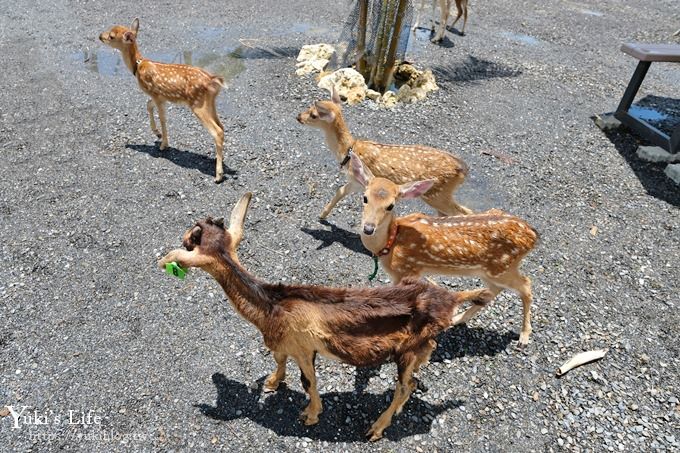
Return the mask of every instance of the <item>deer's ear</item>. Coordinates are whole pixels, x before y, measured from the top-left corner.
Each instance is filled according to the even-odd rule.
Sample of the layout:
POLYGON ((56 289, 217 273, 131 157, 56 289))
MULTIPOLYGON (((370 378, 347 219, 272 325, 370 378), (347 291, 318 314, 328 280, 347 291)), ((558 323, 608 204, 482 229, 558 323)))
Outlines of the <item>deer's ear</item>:
POLYGON ((319 119, 330 123, 331 122, 335 119, 335 113, 326 107, 321 102, 317 101, 315 104, 315 106, 319 116, 319 119))
POLYGON ((331 100, 337 105, 342 105, 342 101, 336 89, 335 90, 335 86, 333 86, 331 92, 331 100))
POLYGON ((138 31, 139 27, 139 19, 137 18, 135 18, 132 23, 131 27, 130 27, 134 34, 136 35, 138 31))
POLYGON ((135 39, 135 37, 134 33, 130 31, 126 31, 123 35, 123 42, 128 43, 133 43, 135 39))
POLYGON ((356 180, 364 187, 366 187, 374 177, 370 170, 366 167, 358 156, 354 152, 350 152, 350 162, 352 173, 356 180))
POLYGON ((408 199, 416 198, 421 196, 431 189, 435 182, 434 180, 424 180, 405 184, 399 186, 401 198, 408 199))

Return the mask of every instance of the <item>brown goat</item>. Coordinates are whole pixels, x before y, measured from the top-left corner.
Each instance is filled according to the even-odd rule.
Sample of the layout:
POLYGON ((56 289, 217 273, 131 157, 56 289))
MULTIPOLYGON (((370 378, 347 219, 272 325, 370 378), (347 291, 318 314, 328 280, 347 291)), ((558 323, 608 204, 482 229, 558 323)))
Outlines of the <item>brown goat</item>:
POLYGON ((224 229, 222 221, 207 219, 199 222, 184 234, 183 245, 186 249, 175 249, 159 261, 160 266, 173 261, 184 267, 198 267, 209 273, 219 282, 238 313, 257 327, 263 335, 265 344, 273 353, 278 368, 265 380, 265 391, 275 391, 285 376, 287 357, 293 357, 300 369, 302 384, 311 401, 299 417, 308 425, 316 424, 323 407, 317 389, 314 361, 317 353, 355 366, 373 366, 393 359, 398 365, 398 379, 392 403, 367 432, 367 437, 372 441, 381 438, 395 413, 399 413, 416 386, 413 375, 429 358, 436 345, 434 337, 449 327, 453 312, 465 301, 484 300, 489 296, 480 290, 453 293, 417 279, 406 279, 399 285, 374 288, 335 288, 320 286, 297 286, 265 283, 247 272, 239 263, 236 249, 242 237, 242 224, 252 194, 248 193, 241 198, 232 212, 229 230, 224 229))

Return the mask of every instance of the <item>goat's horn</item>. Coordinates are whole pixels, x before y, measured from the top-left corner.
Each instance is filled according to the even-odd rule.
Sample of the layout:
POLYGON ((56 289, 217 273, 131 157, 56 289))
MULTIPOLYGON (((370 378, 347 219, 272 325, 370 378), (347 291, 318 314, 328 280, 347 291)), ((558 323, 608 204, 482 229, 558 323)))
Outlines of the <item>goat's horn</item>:
POLYGON ((239 200, 232 210, 230 217, 229 232, 232 238, 232 243, 234 248, 238 247, 243 235, 243 224, 248 207, 252 197, 252 192, 247 192, 239 200))

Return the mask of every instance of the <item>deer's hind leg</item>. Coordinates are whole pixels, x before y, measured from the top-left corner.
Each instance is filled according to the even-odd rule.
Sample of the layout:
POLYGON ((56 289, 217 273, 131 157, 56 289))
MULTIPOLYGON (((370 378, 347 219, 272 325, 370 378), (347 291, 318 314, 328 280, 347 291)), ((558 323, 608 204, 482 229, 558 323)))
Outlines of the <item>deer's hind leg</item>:
POLYGON ((192 107, 193 112, 209 132, 215 141, 216 155, 215 183, 220 183, 223 179, 223 156, 224 134, 224 128, 218 117, 215 106, 215 98, 208 98, 200 107, 192 107))
POLYGON ((511 267, 508 271, 497 279, 496 284, 512 290, 518 294, 522 300, 523 306, 523 321, 519 341, 519 346, 522 347, 528 344, 530 335, 532 331, 531 322, 532 288, 531 279, 521 274, 518 269, 519 263, 515 267, 511 267))
POLYGON ((432 189, 421 197, 425 202, 437 210, 439 216, 469 215, 473 213, 473 211, 466 207, 457 203, 453 195, 453 193, 461 183, 455 183, 457 184, 442 188, 438 191, 431 193, 432 189))

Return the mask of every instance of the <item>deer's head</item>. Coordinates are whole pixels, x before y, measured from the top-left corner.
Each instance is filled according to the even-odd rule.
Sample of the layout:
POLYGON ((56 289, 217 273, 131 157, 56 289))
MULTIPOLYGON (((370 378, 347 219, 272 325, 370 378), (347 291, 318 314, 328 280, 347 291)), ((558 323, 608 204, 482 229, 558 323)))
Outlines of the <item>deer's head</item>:
POLYGON ((425 193, 431 188, 435 181, 431 180, 418 181, 399 185, 385 178, 375 177, 354 152, 350 157, 352 174, 359 183, 365 187, 363 198, 362 228, 361 235, 371 236, 378 230, 386 231, 394 217, 393 210, 399 199, 417 198, 425 193))
POLYGON ((139 19, 135 18, 130 28, 120 25, 116 25, 107 31, 100 34, 99 39, 105 44, 109 46, 122 51, 135 42, 139 26, 139 19))
POLYGON ((302 124, 322 129, 329 127, 334 122, 336 118, 341 117, 342 113, 342 101, 333 87, 331 96, 331 100, 327 100, 317 101, 306 110, 297 115, 297 121, 302 124))

